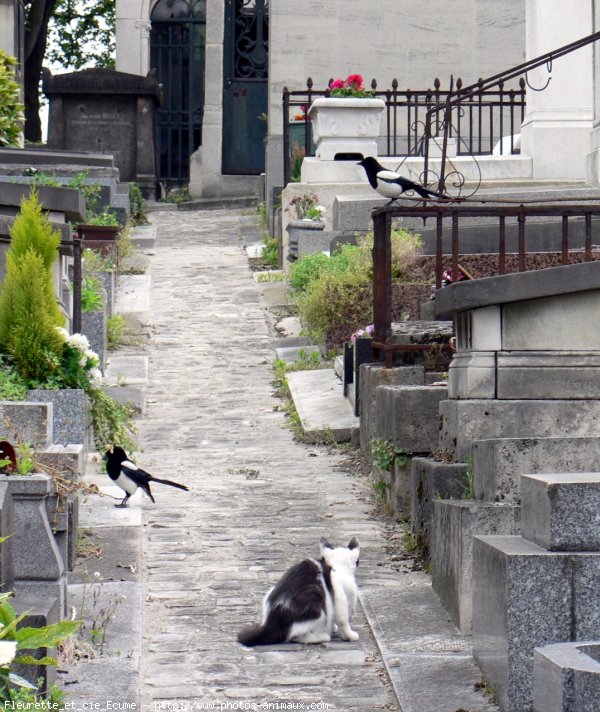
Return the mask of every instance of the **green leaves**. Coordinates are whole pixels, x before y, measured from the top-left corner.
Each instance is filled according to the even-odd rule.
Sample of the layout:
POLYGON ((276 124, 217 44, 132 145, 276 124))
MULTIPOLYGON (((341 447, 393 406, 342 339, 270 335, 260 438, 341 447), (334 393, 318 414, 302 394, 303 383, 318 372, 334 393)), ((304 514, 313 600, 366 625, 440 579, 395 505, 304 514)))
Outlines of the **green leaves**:
POLYGON ((16 59, 0 50, 0 146, 18 146, 21 134, 23 118, 23 107, 19 101, 20 88, 15 79, 15 73, 16 59))
POLYGON ((31 628, 27 627, 18 629, 15 634, 15 638, 17 641, 17 650, 30 650, 41 648, 54 648, 60 643, 68 638, 72 635, 80 628, 81 621, 62 621, 51 625, 39 628, 31 628))
POLYGON ((383 438, 379 438, 371 441, 371 453, 378 467, 384 471, 390 471, 395 461, 400 466, 407 464, 409 459, 404 453, 402 448, 383 438))

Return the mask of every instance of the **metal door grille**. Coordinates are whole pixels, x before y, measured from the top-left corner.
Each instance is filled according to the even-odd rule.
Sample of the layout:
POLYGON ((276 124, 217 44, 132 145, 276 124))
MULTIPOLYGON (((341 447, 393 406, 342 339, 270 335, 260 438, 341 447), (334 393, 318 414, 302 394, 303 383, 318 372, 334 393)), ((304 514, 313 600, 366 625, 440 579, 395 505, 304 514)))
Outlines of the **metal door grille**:
POLYGON ((157 113, 158 178, 166 187, 182 185, 189 182, 189 170, 190 156, 201 143, 201 134, 204 106, 205 44, 206 32, 206 0, 159 0, 151 15, 151 64, 157 71, 158 81, 163 85, 163 105, 157 113))

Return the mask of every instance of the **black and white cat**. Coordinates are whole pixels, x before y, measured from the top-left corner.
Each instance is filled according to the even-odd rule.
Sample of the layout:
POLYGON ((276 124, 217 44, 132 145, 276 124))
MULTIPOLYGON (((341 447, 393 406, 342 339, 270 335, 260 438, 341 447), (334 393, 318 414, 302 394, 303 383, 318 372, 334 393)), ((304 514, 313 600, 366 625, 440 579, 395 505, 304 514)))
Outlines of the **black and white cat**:
POLYGON ((356 538, 352 538, 347 547, 332 547, 323 537, 320 542, 321 556, 319 560, 307 559, 289 569, 264 598, 262 623, 245 628, 238 635, 238 641, 247 646, 265 645, 289 642, 310 643, 330 642, 334 630, 345 640, 352 641, 358 640, 359 636, 349 625, 357 600, 357 586, 355 580, 355 571, 359 561, 359 545, 356 538))

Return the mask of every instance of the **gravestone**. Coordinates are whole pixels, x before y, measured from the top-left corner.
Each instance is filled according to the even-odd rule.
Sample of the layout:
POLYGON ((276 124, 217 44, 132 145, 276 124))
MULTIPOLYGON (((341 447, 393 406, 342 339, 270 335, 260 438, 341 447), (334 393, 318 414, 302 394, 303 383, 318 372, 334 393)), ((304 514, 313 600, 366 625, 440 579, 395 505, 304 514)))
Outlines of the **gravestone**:
POLYGON ((43 69, 43 90, 50 102, 48 134, 48 147, 52 149, 86 151, 113 154, 122 182, 137 182, 146 197, 154 197, 156 189, 156 162, 155 111, 161 100, 161 90, 153 71, 145 77, 102 68, 94 68, 53 76, 48 69, 43 69))

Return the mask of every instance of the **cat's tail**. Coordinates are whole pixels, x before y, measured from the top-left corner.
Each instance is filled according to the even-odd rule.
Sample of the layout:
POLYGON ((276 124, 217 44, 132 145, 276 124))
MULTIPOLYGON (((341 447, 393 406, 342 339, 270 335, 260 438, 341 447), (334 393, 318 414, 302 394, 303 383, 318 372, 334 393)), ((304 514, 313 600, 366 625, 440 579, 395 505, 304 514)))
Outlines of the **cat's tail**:
POLYGON ((271 614, 263 625, 256 624, 243 629, 238 633, 237 640, 243 645, 249 647, 282 643, 286 641, 286 635, 271 614))

